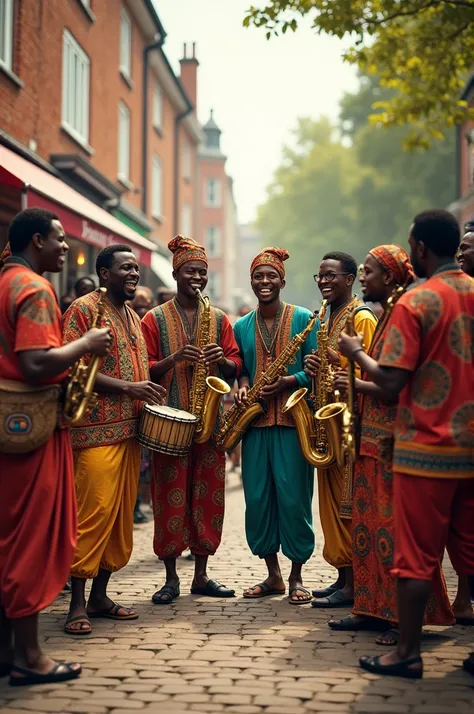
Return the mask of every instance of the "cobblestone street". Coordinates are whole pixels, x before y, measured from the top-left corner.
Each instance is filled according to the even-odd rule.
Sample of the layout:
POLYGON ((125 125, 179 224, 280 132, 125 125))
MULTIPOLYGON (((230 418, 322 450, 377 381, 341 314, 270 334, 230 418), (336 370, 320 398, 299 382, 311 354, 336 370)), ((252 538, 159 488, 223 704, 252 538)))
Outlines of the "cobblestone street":
MULTIPOLYGON (((238 597, 224 601, 189 595, 193 564, 184 558, 179 561, 182 596, 171 606, 154 607, 150 599, 157 586, 163 583, 164 569, 152 553, 152 524, 135 528, 135 550, 130 565, 111 581, 111 595, 120 603, 136 608, 141 619, 123 624, 105 620, 93 621, 93 635, 77 639, 62 633, 68 598, 63 595, 41 619, 47 650, 56 657, 83 663, 83 676, 70 684, 27 688, 22 691, 9 688, 4 679, 0 685, 0 708, 6 712, 73 712, 81 714, 128 714, 135 709, 144 712, 229 712, 243 714, 361 713, 466 714, 474 709, 473 679, 459 668, 474 637, 473 628, 427 628, 424 644, 425 677, 422 681, 382 678, 363 673, 358 666, 358 656, 384 650, 374 645, 375 633, 332 633, 325 624, 329 618, 342 612, 290 606, 286 598, 276 597, 251 602, 241 597, 243 587, 264 579, 264 565, 250 555, 245 541, 243 495, 236 476, 230 477, 223 542, 209 574, 236 589, 238 597)), ((317 550, 306 569, 308 588, 330 583, 333 574, 321 557, 321 536, 318 525, 317 550)), ((450 568, 447 573, 451 591, 455 581, 450 568)), ((289 562, 283 562, 284 576, 288 577, 289 562)))

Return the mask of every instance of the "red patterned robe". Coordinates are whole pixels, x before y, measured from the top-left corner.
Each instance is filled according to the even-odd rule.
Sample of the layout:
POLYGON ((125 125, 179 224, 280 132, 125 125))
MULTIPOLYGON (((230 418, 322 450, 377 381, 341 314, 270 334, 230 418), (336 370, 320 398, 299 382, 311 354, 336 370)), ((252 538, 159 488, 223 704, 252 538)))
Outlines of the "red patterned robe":
MULTIPOLYGON (((37 613, 52 603, 66 582, 72 561, 76 543, 76 506, 74 488, 74 471, 69 431, 58 428, 44 445, 27 454, 0 454, 0 603, 10 619, 27 617, 37 613)), ((17 259, 9 258, 0 276, 0 378, 27 383, 19 367, 18 352, 56 348, 62 346, 61 317, 55 294, 50 283, 17 259)), ((58 385, 66 376, 66 372, 42 383, 58 385)))
MULTIPOLYGON (((160 559, 177 557, 189 547, 195 555, 213 555, 219 546, 223 527, 225 492, 225 453, 217 448, 212 439, 204 444, 193 444, 186 455, 177 457, 153 452, 152 471, 152 494, 155 524, 154 551, 160 559)), ((148 350, 150 368, 189 343, 178 302, 174 299, 147 313, 142 321, 142 328, 148 350)), ((193 369, 189 363, 182 362, 161 376, 160 383, 168 391, 168 405, 188 411, 193 369)), ((241 368, 241 362, 230 322, 225 314, 211 307, 211 335, 210 342, 220 344, 227 358, 236 364, 238 373, 241 368)), ((212 366, 211 374, 218 375, 218 367, 212 366)))

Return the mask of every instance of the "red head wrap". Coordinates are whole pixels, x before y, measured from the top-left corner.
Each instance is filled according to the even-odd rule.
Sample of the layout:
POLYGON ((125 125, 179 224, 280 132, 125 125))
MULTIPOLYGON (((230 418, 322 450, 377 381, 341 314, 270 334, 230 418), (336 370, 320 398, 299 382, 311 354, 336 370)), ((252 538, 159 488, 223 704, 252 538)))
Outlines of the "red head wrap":
POLYGON ((267 247, 256 256, 252 262, 250 272, 251 276, 256 268, 263 265, 270 265, 277 271, 283 280, 285 276, 285 271, 284 262, 289 258, 289 254, 286 249, 275 247, 267 247))
POLYGON ((408 255, 404 249, 396 245, 382 245, 373 249, 368 253, 374 258, 387 270, 393 273, 395 279, 398 285, 402 286, 409 285, 415 278, 415 273, 408 255))
POLYGON ((168 248, 173 254, 173 269, 176 270, 185 263, 191 261, 203 261, 207 266, 208 262, 204 247, 197 243, 194 239, 182 236, 183 235, 176 235, 168 244, 168 248))

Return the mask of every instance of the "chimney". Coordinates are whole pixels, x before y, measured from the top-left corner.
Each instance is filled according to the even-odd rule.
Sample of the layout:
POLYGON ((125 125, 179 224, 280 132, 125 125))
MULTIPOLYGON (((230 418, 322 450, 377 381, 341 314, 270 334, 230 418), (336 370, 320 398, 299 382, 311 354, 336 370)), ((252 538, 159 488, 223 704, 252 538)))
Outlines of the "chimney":
POLYGON ((180 77, 181 82, 188 96, 194 107, 194 111, 196 114, 197 96, 197 70, 199 63, 196 57, 196 44, 194 41, 190 49, 185 42, 184 44, 183 51, 183 57, 180 61, 181 72, 180 77))

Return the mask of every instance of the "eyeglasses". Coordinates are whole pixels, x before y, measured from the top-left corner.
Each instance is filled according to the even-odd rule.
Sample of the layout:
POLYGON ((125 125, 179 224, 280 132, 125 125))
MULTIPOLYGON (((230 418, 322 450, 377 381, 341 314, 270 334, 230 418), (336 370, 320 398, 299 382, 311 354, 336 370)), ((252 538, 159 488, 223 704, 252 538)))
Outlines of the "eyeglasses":
POLYGON ((314 280, 318 283, 323 281, 323 280, 327 282, 333 282, 337 275, 338 276, 343 276, 351 274, 346 272, 342 272, 340 273, 333 273, 317 274, 313 275, 314 280))

